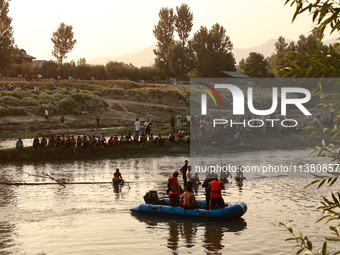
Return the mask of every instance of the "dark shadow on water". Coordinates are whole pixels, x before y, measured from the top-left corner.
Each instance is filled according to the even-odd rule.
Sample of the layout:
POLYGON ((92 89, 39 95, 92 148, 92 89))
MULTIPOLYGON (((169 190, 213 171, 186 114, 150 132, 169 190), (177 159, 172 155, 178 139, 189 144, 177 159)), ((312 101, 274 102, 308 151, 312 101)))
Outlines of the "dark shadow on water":
POLYGON ((228 240, 224 240, 224 235, 229 232, 236 233, 246 229, 247 225, 246 221, 242 218, 232 220, 220 221, 194 220, 175 218, 167 218, 155 216, 135 215, 135 216, 139 221, 145 223, 149 227, 153 228, 158 226, 164 229, 164 223, 169 231, 169 235, 167 239, 167 247, 176 254, 176 251, 181 247, 191 248, 197 245, 201 245, 206 249, 207 253, 212 252, 217 252, 223 249, 224 247, 223 243, 228 243, 228 240), (195 236, 203 230, 202 241, 200 241, 201 238, 195 236))

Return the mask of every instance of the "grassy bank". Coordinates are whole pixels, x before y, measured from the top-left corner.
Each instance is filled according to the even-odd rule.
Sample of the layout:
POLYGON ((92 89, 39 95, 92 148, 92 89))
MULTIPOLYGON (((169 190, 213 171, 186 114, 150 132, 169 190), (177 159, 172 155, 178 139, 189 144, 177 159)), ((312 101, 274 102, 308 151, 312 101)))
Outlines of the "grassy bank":
POLYGON ((58 160, 73 160, 96 159, 111 159, 137 157, 148 157, 184 155, 189 156, 189 146, 183 143, 176 144, 165 141, 164 145, 160 146, 159 147, 152 143, 148 143, 141 148, 136 144, 128 144, 120 146, 107 147, 103 148, 82 148, 76 149, 76 156, 70 148, 57 148, 55 152, 54 152, 48 147, 38 150, 33 150, 33 147, 25 147, 20 154, 14 149, 0 150, 0 163, 23 162, 48 162, 58 160))

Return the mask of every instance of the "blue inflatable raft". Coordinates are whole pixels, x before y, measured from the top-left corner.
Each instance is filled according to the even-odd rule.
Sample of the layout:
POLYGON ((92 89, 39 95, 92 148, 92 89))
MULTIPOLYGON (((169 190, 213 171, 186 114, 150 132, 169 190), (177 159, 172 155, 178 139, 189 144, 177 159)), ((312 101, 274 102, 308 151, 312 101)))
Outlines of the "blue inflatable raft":
POLYGON ((129 210, 134 214, 151 215, 169 217, 185 218, 196 219, 201 219, 226 220, 238 218, 245 214, 247 210, 247 206, 244 202, 230 203, 225 203, 226 207, 222 209, 206 210, 206 202, 203 200, 197 200, 197 203, 200 209, 185 209, 178 207, 172 206, 168 206, 169 200, 168 198, 164 199, 166 205, 142 204, 129 210))

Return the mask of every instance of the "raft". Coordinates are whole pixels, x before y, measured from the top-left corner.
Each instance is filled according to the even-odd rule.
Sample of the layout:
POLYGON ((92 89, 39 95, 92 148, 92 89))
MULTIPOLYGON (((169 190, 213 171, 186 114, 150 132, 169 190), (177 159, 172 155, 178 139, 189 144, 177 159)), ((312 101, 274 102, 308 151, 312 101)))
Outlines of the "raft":
POLYGON ((243 202, 229 203, 225 203, 226 207, 222 209, 207 210, 205 200, 198 200, 196 201, 198 205, 199 209, 186 209, 174 206, 168 206, 169 200, 170 199, 166 198, 164 199, 165 205, 142 204, 129 210, 134 214, 143 215, 149 215, 169 217, 184 218, 196 219, 219 220, 227 220, 232 219, 239 218, 245 214, 247 210, 247 205, 243 202))

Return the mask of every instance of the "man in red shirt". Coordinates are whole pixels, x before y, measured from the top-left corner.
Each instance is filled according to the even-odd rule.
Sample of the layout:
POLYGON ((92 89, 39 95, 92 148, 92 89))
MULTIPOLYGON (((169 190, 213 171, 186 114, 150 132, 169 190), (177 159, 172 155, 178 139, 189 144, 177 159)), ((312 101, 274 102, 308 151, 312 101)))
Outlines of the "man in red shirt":
POLYGON ((180 195, 182 194, 181 189, 181 188, 179 185, 178 180, 177 178, 180 172, 176 169, 175 171, 174 169, 173 175, 169 177, 168 181, 168 185, 170 192, 170 199, 169 206, 179 206, 180 204, 180 195))
POLYGON ((221 209, 225 207, 225 205, 224 201, 222 197, 221 190, 224 189, 223 184, 222 182, 218 180, 218 176, 216 174, 214 177, 214 180, 209 183, 211 191, 210 198, 210 210, 218 208, 222 208, 221 209))

